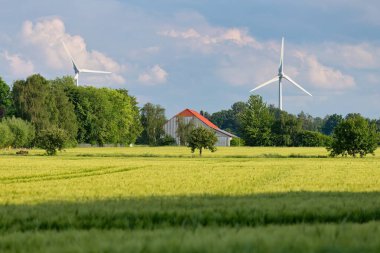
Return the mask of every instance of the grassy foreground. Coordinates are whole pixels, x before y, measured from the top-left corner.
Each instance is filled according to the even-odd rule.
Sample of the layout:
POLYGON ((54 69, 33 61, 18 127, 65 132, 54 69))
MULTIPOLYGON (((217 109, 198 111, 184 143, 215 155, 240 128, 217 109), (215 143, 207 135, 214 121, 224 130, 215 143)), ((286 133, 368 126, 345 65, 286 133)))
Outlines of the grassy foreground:
POLYGON ((344 158, 328 158, 324 148, 221 148, 215 153, 205 153, 203 158, 192 156, 187 148, 170 147, 165 148, 134 147, 130 148, 79 148, 66 150, 55 157, 44 157, 41 150, 33 150, 29 156, 15 156, 13 151, 0 151, 0 252, 81 252, 85 251, 100 252, 321 252, 380 252, 380 154, 362 159, 344 158))
POLYGON ((0 238, 0 251, 29 252, 34 251, 39 252, 43 251, 50 252, 164 252, 168 253, 193 252, 211 252, 215 253, 226 252, 237 252, 241 253, 258 252, 372 252, 376 253, 380 251, 380 242, 377 238, 380 231, 380 223, 372 222, 364 225, 350 224, 334 225, 330 224, 322 225, 311 225, 271 226, 256 228, 231 228, 227 227, 219 228, 208 227, 191 230, 182 228, 173 229, 141 230, 130 231, 116 230, 68 230, 61 232, 54 231, 30 232, 23 233, 19 232, 7 234, 0 238))

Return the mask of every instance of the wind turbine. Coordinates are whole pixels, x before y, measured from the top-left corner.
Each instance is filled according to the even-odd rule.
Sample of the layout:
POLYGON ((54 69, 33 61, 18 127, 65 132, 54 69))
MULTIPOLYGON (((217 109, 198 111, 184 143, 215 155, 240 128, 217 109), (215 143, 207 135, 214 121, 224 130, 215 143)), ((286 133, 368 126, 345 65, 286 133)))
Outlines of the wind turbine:
POLYGON ((85 69, 82 69, 78 67, 64 42, 62 41, 61 40, 63 47, 64 47, 66 52, 70 58, 72 62, 74 71, 75 73, 74 79, 75 79, 77 87, 79 84, 79 74, 82 73, 88 73, 105 74, 111 74, 111 72, 105 71, 101 71, 85 69))
POLYGON ((284 73, 284 63, 283 59, 284 53, 284 36, 282 39, 281 53, 280 62, 278 70, 278 75, 272 79, 258 86, 250 91, 251 92, 252 92, 265 86, 271 83, 278 81, 279 83, 279 109, 282 110, 282 80, 283 78, 287 80, 302 91, 310 96, 312 96, 311 94, 293 80, 288 76, 284 73))

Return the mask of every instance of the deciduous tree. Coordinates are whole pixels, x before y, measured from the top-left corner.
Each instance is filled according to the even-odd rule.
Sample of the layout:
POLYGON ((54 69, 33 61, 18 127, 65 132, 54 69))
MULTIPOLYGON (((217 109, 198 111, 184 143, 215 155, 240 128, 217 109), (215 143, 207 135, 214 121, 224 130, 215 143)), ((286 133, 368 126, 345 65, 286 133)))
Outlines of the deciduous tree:
POLYGON ((1 77, 0 78, 0 119, 4 117, 9 116, 12 114, 12 101, 11 92, 9 86, 3 81, 1 77))
POLYGON ((326 135, 332 135, 333 132, 336 126, 343 121, 343 117, 342 115, 334 114, 333 115, 329 115, 325 117, 325 121, 322 127, 322 133, 326 135))
POLYGON ((14 82, 12 92, 16 114, 16 116, 31 122, 36 128, 37 132, 43 129, 50 127, 51 123, 51 119, 55 119, 57 110, 55 104, 52 100, 51 94, 49 88, 49 84, 47 80, 39 74, 36 74, 29 77, 25 80, 19 80, 14 82))
POLYGON ((58 149, 60 152, 67 144, 69 139, 66 131, 57 127, 53 126, 53 127, 46 129, 41 130, 38 134, 37 137, 37 146, 40 148, 44 149, 48 155, 56 155, 58 149))
POLYGON ((146 103, 141 110, 141 121, 143 128, 142 134, 140 139, 141 143, 150 145, 155 146, 159 144, 161 138, 163 138, 165 133, 163 127, 166 121, 165 113, 165 109, 159 105, 155 105, 150 103, 146 103))
POLYGON ((217 138, 214 132, 203 127, 197 127, 191 131, 188 142, 188 147, 192 148, 190 149, 193 154, 197 148, 199 151, 199 155, 202 156, 202 153, 203 149, 208 149, 212 152, 216 152, 216 148, 215 145, 217 141, 217 138))
POLYGON ((241 113, 240 118, 240 122, 242 130, 242 135, 247 145, 252 146, 266 146, 271 145, 271 127, 274 120, 274 116, 269 109, 260 96, 256 95, 252 95, 249 99, 246 106, 245 110, 241 113))
POLYGON ((361 158, 369 154, 373 154, 376 149, 378 144, 379 136, 376 130, 376 125, 368 121, 359 114, 350 114, 336 126, 333 135, 333 139, 331 144, 327 148, 330 152, 330 156, 336 156, 340 155, 345 156, 349 155, 355 157, 359 154, 361 158))

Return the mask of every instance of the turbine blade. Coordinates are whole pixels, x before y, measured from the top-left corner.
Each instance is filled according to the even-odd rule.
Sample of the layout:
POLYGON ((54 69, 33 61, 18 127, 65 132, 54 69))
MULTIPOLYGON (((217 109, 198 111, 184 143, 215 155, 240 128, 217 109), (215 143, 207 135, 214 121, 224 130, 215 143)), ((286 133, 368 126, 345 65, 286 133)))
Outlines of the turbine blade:
POLYGON ((86 69, 80 69, 79 71, 82 73, 91 73, 106 74, 110 74, 113 72, 105 71, 92 70, 86 69))
POLYGON ((284 37, 282 37, 281 52, 280 57, 279 72, 280 74, 283 73, 284 65, 283 67, 284 63, 284 37))
POLYGON ((79 71, 79 69, 76 64, 71 54, 63 40, 61 40, 61 42, 66 52, 70 58, 72 62, 75 73, 78 73, 79 71))
POLYGON ((284 54, 284 37, 282 37, 282 41, 281 52, 281 61, 283 64, 284 54))
POLYGON ((312 94, 311 94, 298 84, 288 76, 284 74, 283 77, 294 85, 301 90, 310 96, 312 96, 312 94))
POLYGON ((279 78, 277 75, 276 77, 262 84, 261 84, 255 88, 250 91, 251 92, 252 92, 265 86, 269 84, 279 80, 279 78))

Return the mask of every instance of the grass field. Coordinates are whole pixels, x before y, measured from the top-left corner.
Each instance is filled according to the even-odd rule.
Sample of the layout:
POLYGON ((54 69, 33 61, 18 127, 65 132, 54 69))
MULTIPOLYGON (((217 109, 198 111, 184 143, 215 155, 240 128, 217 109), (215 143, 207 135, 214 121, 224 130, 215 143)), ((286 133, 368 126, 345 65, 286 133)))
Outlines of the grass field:
POLYGON ((42 150, 32 150, 28 156, 16 156, 13 151, 0 151, 0 252, 127 252, 355 252, 380 252, 380 151, 375 157, 359 158, 328 158, 324 148, 219 148, 216 153, 206 152, 202 158, 192 155, 187 148, 169 147, 161 148, 133 147, 129 148, 83 148, 69 149, 54 157, 44 156, 42 150))

